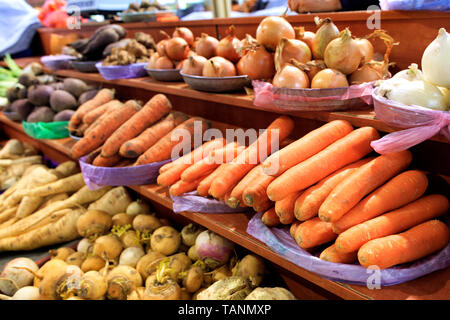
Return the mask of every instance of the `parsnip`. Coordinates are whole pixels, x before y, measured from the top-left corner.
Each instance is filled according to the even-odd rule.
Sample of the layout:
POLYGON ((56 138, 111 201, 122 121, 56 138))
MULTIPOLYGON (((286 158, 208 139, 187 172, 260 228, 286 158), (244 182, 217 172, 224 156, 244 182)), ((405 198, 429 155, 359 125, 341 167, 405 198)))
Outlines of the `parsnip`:
POLYGON ((0 159, 10 159, 23 155, 25 152, 25 148, 21 141, 20 141, 16 139, 9 139, 11 140, 7 141, 3 148, 0 151, 0 159))
POLYGON ((113 188, 102 197, 96 201, 89 205, 88 210, 100 210, 106 212, 112 216, 118 213, 122 213, 126 211, 127 206, 132 202, 132 200, 128 192, 123 186, 113 188))
POLYGON ((0 159, 0 166, 8 166, 16 164, 33 163, 37 164, 42 162, 42 157, 38 155, 34 155, 36 156, 32 156, 15 159, 0 159))
POLYGON ((36 197, 37 196, 42 197, 50 195, 55 194, 66 192, 73 192, 78 190, 82 188, 85 184, 82 173, 78 173, 56 181, 52 181, 44 185, 41 185, 35 188, 31 188, 22 192, 23 195, 36 197))
POLYGON ((66 193, 57 193, 59 194, 52 195, 45 197, 43 202, 38 209, 39 210, 44 208, 53 203, 57 201, 65 200, 69 198, 68 194, 66 193))
POLYGON ((42 203, 44 199, 43 197, 35 197, 25 196, 21 201, 18 207, 18 209, 16 213, 16 217, 19 218, 23 218, 33 213, 42 203))
POLYGON ((54 170, 60 174, 62 178, 70 176, 80 172, 80 170, 77 163, 73 161, 66 161, 57 166, 54 170))

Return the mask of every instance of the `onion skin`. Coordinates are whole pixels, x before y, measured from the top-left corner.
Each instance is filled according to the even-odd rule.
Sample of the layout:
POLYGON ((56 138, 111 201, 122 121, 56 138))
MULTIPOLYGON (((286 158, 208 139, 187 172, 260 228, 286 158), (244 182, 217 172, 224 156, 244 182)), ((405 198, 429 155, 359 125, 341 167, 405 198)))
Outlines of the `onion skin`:
POLYGON ((185 74, 198 76, 202 76, 204 64, 208 61, 205 57, 198 55, 193 56, 193 55, 187 58, 183 63, 182 67, 181 68, 181 73, 185 74))
POLYGON ((167 57, 173 61, 180 61, 185 59, 188 57, 190 49, 189 44, 183 38, 179 37, 175 37, 168 40, 165 44, 165 50, 167 57))
POLYGON ((239 75, 247 75, 250 79, 255 80, 265 80, 272 79, 276 72, 273 54, 267 51, 262 45, 256 48, 247 51, 245 55, 239 60, 236 66, 239 75))
POLYGON ((306 73, 297 67, 293 65, 289 64, 285 64, 279 72, 278 71, 273 80, 273 84, 275 87, 284 88, 298 89, 309 88, 310 83, 309 78, 306 73))
POLYGON ((195 50, 197 54, 209 59, 217 55, 216 52, 217 47, 219 43, 219 41, 215 38, 203 32, 200 38, 196 43, 195 48, 195 50))
POLYGON ((349 76, 349 81, 351 85, 355 85, 367 82, 369 82, 383 79, 384 78, 382 73, 381 73, 376 69, 372 67, 368 64, 366 64, 359 68, 349 76))
POLYGON ((172 61, 166 56, 162 56, 158 58, 155 63, 154 69, 174 69, 174 65, 172 61))
POLYGON ((267 49, 274 52, 279 42, 283 37, 289 39, 295 39, 295 32, 292 26, 285 18, 276 16, 270 16, 263 19, 258 26, 256 32, 256 40, 267 49))
POLYGON ((208 60, 204 65, 202 73, 202 76, 207 77, 228 77, 236 75, 236 69, 233 63, 226 59, 222 57, 217 56, 208 60))
POLYGON ((192 32, 189 28, 183 27, 179 27, 175 29, 172 35, 172 37, 180 37, 184 39, 188 44, 191 48, 193 46, 194 42, 194 36, 192 32))
POLYGON ((318 72, 327 68, 323 60, 313 60, 306 63, 307 70, 305 70, 311 82, 314 77, 318 72))
POLYGON ((293 59, 301 63, 305 63, 311 60, 311 51, 306 43, 300 40, 292 39, 282 38, 277 46, 274 58, 275 60, 276 69, 279 70, 287 63, 289 63, 293 59))
POLYGON ((362 57, 363 57, 359 66, 364 66, 364 64, 372 60, 373 60, 374 54, 374 48, 372 44, 369 40, 365 39, 355 39, 356 43, 358 46, 360 50, 362 57))
POLYGON ((317 73, 314 77, 311 82, 311 88, 319 89, 330 88, 348 87, 349 85, 346 77, 344 74, 337 70, 327 68, 317 73))
POLYGON ((160 57, 161 57, 158 52, 154 52, 150 57, 149 61, 147 65, 147 68, 151 69, 155 69, 156 64, 155 64, 157 59, 160 57))
POLYGON ((313 38, 314 40, 315 34, 316 33, 309 31, 305 31, 304 27, 294 27, 295 32, 296 36, 295 38, 304 42, 308 45, 310 49, 312 48, 313 38))
POLYGON ((362 53, 359 47, 356 42, 352 37, 349 29, 347 27, 341 34, 341 36, 329 42, 324 53, 324 61, 328 68, 334 69, 338 70, 347 75, 352 73, 357 70, 363 58, 362 53))
POLYGON ((216 51, 217 56, 220 56, 234 63, 238 61, 240 58, 240 56, 237 50, 238 49, 240 45, 240 41, 234 34, 234 26, 230 26, 227 36, 220 40, 217 46, 216 51))
POLYGON ((331 41, 339 36, 339 31, 330 18, 326 18, 321 20, 316 16, 315 21, 319 28, 316 32, 314 38, 312 42, 312 54, 315 60, 323 60, 325 50, 327 46, 331 41))

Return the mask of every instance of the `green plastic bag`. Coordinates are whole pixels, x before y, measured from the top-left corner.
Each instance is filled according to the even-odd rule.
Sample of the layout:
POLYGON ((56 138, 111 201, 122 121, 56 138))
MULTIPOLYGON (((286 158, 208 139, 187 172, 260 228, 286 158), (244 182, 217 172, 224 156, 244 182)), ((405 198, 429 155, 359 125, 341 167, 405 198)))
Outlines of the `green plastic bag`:
POLYGON ((34 138, 39 139, 58 139, 65 138, 69 137, 68 125, 68 121, 44 122, 37 122, 35 123, 23 121, 22 124, 25 131, 28 135, 34 138))

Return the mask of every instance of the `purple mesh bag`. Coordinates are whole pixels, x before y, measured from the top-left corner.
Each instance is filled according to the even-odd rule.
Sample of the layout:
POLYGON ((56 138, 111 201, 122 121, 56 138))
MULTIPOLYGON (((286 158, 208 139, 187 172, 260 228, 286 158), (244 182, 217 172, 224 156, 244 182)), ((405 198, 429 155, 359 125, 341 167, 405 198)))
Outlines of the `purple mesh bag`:
POLYGON ((126 167, 99 167, 86 163, 86 157, 82 157, 79 161, 84 180, 89 189, 94 190, 98 189, 104 186, 119 186, 142 185, 150 184, 156 182, 156 179, 159 173, 159 168, 163 165, 171 161, 172 160, 167 160, 143 165, 126 167))
POLYGON ((76 57, 68 55, 48 55, 50 56, 45 56, 41 57, 41 62, 47 67, 53 70, 68 69, 72 69, 71 61, 76 59, 76 57))
MULTIPOLYGON (((320 253, 312 254, 300 248, 296 243, 294 239, 290 236, 288 227, 276 228, 269 228, 262 223, 261 218, 262 214, 257 212, 248 223, 247 233, 266 244, 271 249, 293 263, 307 270, 315 273, 330 280, 365 286, 371 282, 371 277, 375 271, 367 269, 358 264, 347 264, 335 263, 322 260, 318 257, 320 253)), ((444 269, 450 266, 450 243, 445 248, 436 253, 414 262, 400 265, 390 268, 380 270, 380 286, 389 286, 398 284, 412 280, 441 269, 444 269)))
POLYGON ((125 79, 144 77, 147 76, 147 72, 144 67, 149 63, 137 63, 128 65, 120 66, 103 66, 101 62, 97 62, 96 66, 100 73, 106 80, 125 79))

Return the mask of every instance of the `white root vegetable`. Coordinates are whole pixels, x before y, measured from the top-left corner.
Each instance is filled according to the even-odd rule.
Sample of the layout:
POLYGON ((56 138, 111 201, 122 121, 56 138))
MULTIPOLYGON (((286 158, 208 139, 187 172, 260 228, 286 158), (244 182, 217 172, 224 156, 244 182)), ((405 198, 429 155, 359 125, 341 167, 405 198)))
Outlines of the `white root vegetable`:
POLYGON ((21 201, 18 208, 16 215, 17 218, 23 218, 31 214, 43 203, 44 199, 43 197, 39 197, 25 196, 21 201))
POLYGON ((95 255, 91 255, 93 256, 88 256, 83 262, 81 266, 81 270, 84 272, 93 271, 98 271, 102 269, 106 264, 106 259, 105 261, 102 257, 95 255))
POLYGON ((149 252, 140 259, 137 264, 136 269, 139 272, 143 279, 147 279, 153 272, 155 272, 157 267, 162 260, 166 258, 167 257, 158 252, 150 251, 152 252, 149 252))
POLYGON ((77 248, 77 252, 81 252, 86 254, 87 255, 92 252, 93 246, 93 242, 86 238, 84 238, 78 243, 77 248))
POLYGON ((127 265, 132 267, 135 268, 137 264, 141 257, 145 255, 145 253, 143 249, 138 247, 130 247, 123 250, 119 258, 119 265, 127 265))
POLYGON ((0 276, 0 291, 9 296, 12 296, 19 289, 23 287, 31 285, 33 283, 34 275, 32 272, 37 272, 39 268, 34 261, 28 258, 23 257, 11 260, 4 268, 0 276))
POLYGON ((163 225, 161 223, 159 220, 156 216, 149 214, 139 214, 135 216, 134 217, 132 225, 132 226, 134 230, 144 233, 151 233, 163 225))
POLYGON ((9 297, 5 295, 0 295, 0 299, 5 300, 40 300, 40 297, 39 288, 32 286, 25 286, 16 291, 14 295, 11 297, 9 297))
POLYGON ((79 294, 82 298, 92 300, 104 300, 105 296, 108 286, 106 279, 97 271, 87 271, 82 277, 80 283, 80 287, 79 294))
POLYGON ((24 145, 18 140, 16 139, 9 139, 4 146, 0 151, 0 159, 10 159, 23 155, 25 151, 24 145))
POLYGON ((96 201, 92 203, 88 206, 88 210, 100 210, 106 212, 112 216, 118 213, 124 212, 132 200, 128 192, 124 187, 120 186, 121 187, 116 187, 111 189, 107 192, 100 198, 96 201))
POLYGON ((86 258, 86 254, 82 252, 75 252, 69 256, 65 261, 67 264, 71 265, 75 265, 79 267, 81 267, 82 264, 86 258))
POLYGON ((112 260, 118 259, 123 249, 122 241, 121 243, 120 239, 115 235, 111 234, 101 236, 95 240, 93 248, 93 254, 97 255, 105 259, 112 260))
POLYGON ((260 285, 263 279, 265 272, 266 272, 265 267, 264 260, 256 255, 248 254, 238 262, 233 270, 233 276, 240 276, 248 279, 252 287, 256 287, 260 285))
POLYGON ((253 290, 245 299, 246 300, 296 300, 295 296, 288 290, 284 288, 280 287, 267 288, 263 287, 258 287, 253 290))
POLYGON ((120 265, 115 268, 109 272, 106 279, 108 284, 107 295, 108 298, 114 300, 126 300, 128 295, 138 287, 142 286, 143 281, 141 276, 137 270, 132 267, 124 265, 120 265))
POLYGON ((67 161, 58 165, 54 170, 55 171, 62 177, 68 177, 72 175, 74 175, 80 171, 78 164, 74 161, 67 161))
POLYGON ((77 174, 43 185, 35 188, 29 189, 23 192, 24 195, 31 196, 37 196, 42 197, 55 194, 68 192, 69 193, 74 192, 80 190, 85 184, 83 177, 81 173, 77 173, 77 174))
POLYGON ((69 198, 68 194, 66 193, 60 193, 58 194, 52 195, 45 197, 43 203, 39 206, 38 210, 42 209, 46 207, 55 202, 65 200, 69 198))
POLYGON ((133 216, 135 216, 141 214, 150 214, 151 212, 151 208, 149 204, 145 202, 140 199, 137 200, 132 202, 127 206, 127 207, 125 212, 130 215, 133 216))
POLYGON ((42 157, 37 155, 36 156, 32 156, 15 159, 0 159, 0 166, 8 166, 18 164, 23 164, 28 163, 37 164, 42 163, 42 157))
POLYGON ((195 245, 195 241, 197 237, 201 232, 205 230, 205 229, 196 224, 190 224, 186 225, 181 231, 182 243, 189 247, 195 245))
POLYGON ((60 247, 60 248, 52 250, 49 250, 49 254, 51 259, 59 259, 65 261, 71 254, 75 253, 75 250, 73 248, 67 247, 60 247))
POLYGON ((102 235, 108 232, 112 225, 112 221, 111 216, 107 213, 103 211, 97 210, 88 210, 83 214, 81 215, 77 222, 77 230, 80 236, 85 237, 97 237, 102 235))

